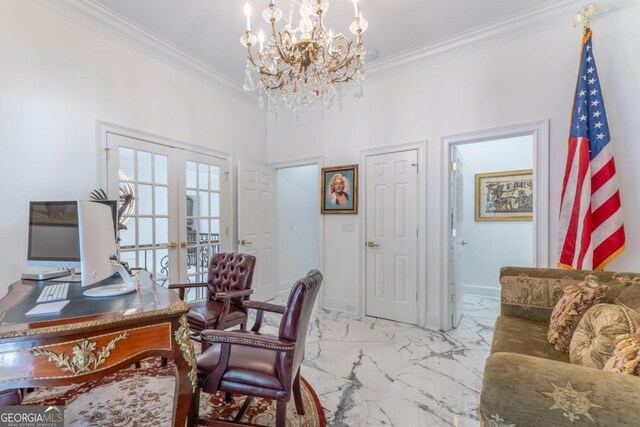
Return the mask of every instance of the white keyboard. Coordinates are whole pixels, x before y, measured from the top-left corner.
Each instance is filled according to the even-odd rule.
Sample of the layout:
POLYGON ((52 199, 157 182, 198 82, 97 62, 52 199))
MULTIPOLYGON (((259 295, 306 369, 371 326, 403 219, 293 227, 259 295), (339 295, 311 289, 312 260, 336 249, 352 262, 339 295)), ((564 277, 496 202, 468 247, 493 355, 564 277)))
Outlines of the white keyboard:
POLYGON ((36 302, 39 304, 63 300, 67 299, 69 283, 66 282, 62 283, 58 283, 45 286, 42 291, 38 297, 36 302))

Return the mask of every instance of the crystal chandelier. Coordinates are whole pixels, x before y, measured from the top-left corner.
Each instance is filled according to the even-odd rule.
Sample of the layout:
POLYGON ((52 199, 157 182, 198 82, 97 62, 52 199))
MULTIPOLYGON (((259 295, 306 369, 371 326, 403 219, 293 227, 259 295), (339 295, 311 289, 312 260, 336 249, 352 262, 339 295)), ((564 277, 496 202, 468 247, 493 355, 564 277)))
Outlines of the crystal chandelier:
POLYGON ((282 10, 275 5, 275 0, 270 0, 270 4, 262 14, 265 21, 271 25, 271 36, 267 41, 261 29, 256 37, 251 31, 251 9, 247 2, 244 10, 247 22, 246 32, 241 38, 241 44, 247 48, 248 55, 243 88, 247 91, 257 91, 259 95, 259 104, 262 109, 265 104, 265 96, 269 106, 277 117, 279 106, 283 105, 295 113, 300 106, 309 106, 318 102, 323 110, 331 108, 337 100, 341 109, 343 96, 352 91, 357 99, 361 96, 364 76, 364 65, 366 50, 362 44, 362 34, 366 31, 368 24, 360 12, 358 0, 353 0, 355 18, 350 26, 350 30, 356 37, 355 43, 341 32, 335 36, 331 30, 327 31, 324 24, 324 17, 329 6, 329 0, 294 0, 299 6, 300 19, 297 28, 293 28, 293 0, 288 21, 280 31, 276 31, 276 24, 282 17, 282 10), (252 75, 257 72, 258 82, 254 83, 252 75))

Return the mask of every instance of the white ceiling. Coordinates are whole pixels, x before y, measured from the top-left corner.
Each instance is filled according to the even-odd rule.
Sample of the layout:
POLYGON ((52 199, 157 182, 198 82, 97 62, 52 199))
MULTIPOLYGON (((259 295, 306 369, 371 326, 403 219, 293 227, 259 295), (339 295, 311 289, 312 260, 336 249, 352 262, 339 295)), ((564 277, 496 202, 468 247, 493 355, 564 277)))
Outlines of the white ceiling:
MULTIPOLYGON (((94 0, 99 4, 133 24, 144 29, 185 53, 196 58, 235 82, 242 81, 246 53, 239 40, 245 29, 242 0, 94 0)), ((379 55, 377 61, 383 61, 389 58, 424 46, 428 46, 479 27, 483 27, 558 1, 540 0, 360 0, 361 12, 369 22, 369 28, 363 38, 367 50, 376 50, 379 55)), ((351 0, 331 0, 325 24, 337 32, 342 31, 347 32, 354 13, 351 0)), ((256 33, 259 28, 267 29, 267 25, 261 17, 262 10, 268 5, 268 0, 249 0, 253 10, 252 19, 252 28, 256 33)), ((287 17, 292 0, 276 0, 276 5, 283 9, 287 17)), ((296 11, 294 15, 294 23, 298 16, 296 11)))

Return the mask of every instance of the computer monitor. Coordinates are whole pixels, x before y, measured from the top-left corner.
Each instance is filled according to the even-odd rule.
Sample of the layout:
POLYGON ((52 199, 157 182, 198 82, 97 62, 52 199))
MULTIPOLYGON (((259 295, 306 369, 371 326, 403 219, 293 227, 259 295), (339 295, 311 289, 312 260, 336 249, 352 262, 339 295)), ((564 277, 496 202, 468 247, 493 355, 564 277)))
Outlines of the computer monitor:
POLYGON ((38 201, 29 203, 29 227, 27 263, 31 267, 45 267, 75 269, 80 266, 80 251, 78 221, 78 210, 76 201, 38 201))

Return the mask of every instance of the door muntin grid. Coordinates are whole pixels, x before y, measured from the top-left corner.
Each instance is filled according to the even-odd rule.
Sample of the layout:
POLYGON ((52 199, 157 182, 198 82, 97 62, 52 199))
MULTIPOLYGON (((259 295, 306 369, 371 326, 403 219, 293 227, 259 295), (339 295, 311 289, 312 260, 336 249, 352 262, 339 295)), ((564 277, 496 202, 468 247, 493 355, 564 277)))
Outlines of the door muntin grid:
POLYGON ((119 180, 119 186, 127 183, 133 186, 136 199, 136 205, 134 213, 130 215, 127 224, 127 229, 120 231, 120 258, 132 267, 144 268, 152 273, 158 283, 165 284, 169 276, 169 228, 170 224, 169 211, 169 157, 166 155, 126 146, 118 146, 119 168, 123 175, 119 180))
MULTIPOLYGON (((220 212, 221 197, 220 190, 220 179, 221 171, 220 167, 206 162, 194 160, 185 160, 185 167, 186 201, 185 208, 186 227, 185 229, 187 246, 185 254, 186 258, 186 274, 188 282, 206 282, 208 278, 208 267, 210 257, 214 254, 220 252, 221 219, 220 212)), ((188 301, 205 297, 206 288, 195 288, 188 290, 186 297, 188 301)))

